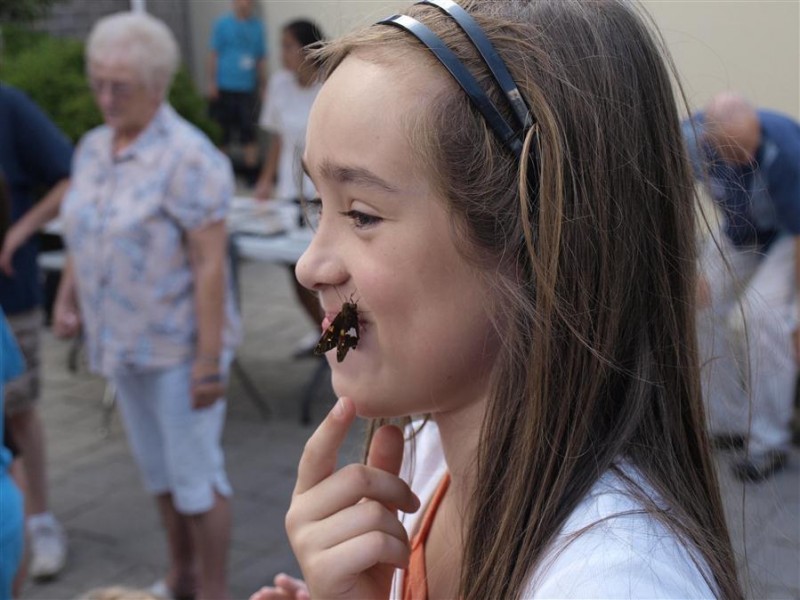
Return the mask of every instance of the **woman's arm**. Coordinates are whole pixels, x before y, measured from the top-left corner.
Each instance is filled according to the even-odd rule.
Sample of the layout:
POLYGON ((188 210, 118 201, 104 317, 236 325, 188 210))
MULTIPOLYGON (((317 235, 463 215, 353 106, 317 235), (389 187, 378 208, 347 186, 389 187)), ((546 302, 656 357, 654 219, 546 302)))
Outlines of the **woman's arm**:
POLYGON ((265 200, 269 199, 272 195, 282 144, 282 140, 280 135, 276 133, 272 133, 265 161, 254 192, 254 197, 258 199, 265 200))
POLYGON ((199 229, 187 231, 189 256, 194 279, 194 298, 198 329, 197 342, 192 372, 193 408, 202 408, 212 404, 224 394, 224 385, 220 371, 220 356, 222 348, 222 335, 224 324, 225 278, 225 265, 227 254, 227 234, 225 221, 218 221, 199 229))
POLYGON ((68 255, 62 274, 53 309, 53 330, 58 337, 74 337, 80 333, 81 323, 80 312, 77 297, 77 291, 72 258, 68 255))

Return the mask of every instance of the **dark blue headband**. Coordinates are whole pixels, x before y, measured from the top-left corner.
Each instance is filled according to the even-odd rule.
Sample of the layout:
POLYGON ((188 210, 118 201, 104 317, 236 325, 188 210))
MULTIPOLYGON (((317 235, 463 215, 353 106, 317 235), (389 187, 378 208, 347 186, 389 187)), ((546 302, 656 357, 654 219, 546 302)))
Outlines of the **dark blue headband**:
POLYGON ((417 3, 436 7, 455 20, 473 44, 507 98, 515 116, 519 127, 515 130, 506 120, 473 76, 453 52, 427 27, 415 19, 405 15, 395 15, 377 23, 398 27, 412 34, 427 47, 449 72, 468 96, 498 137, 515 155, 519 160, 522 152, 522 140, 526 131, 534 124, 530 111, 505 64, 481 28, 468 12, 451 0, 423 0, 417 3))

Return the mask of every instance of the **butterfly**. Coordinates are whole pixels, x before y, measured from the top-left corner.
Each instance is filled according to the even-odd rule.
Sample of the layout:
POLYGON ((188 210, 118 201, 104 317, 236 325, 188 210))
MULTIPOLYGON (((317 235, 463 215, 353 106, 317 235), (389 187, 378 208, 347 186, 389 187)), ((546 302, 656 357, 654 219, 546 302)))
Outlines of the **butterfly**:
POLYGON ((337 362, 342 362, 350 349, 355 349, 359 340, 359 329, 357 303, 350 301, 344 302, 340 311, 333 320, 331 324, 324 332, 314 350, 314 355, 321 355, 336 347, 337 351, 337 362))

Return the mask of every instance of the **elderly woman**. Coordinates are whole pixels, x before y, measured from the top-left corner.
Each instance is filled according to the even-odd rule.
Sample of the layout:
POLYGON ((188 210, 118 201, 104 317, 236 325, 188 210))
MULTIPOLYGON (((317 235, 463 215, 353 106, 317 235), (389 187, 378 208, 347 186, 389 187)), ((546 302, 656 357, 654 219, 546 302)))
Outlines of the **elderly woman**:
POLYGON ((179 116, 165 100, 179 59, 176 41, 164 23, 146 14, 121 13, 99 20, 89 37, 86 53, 89 83, 106 124, 85 135, 74 158, 74 178, 61 210, 70 257, 56 303, 56 332, 68 336, 83 327, 91 368, 112 381, 132 450, 147 489, 156 496, 170 548, 170 568, 160 588, 167 595, 219 599, 228 597, 225 567, 229 542, 231 489, 225 472, 220 440, 225 416, 224 381, 238 334, 238 323, 226 271, 226 215, 233 192, 233 177, 229 162, 202 133, 179 116))

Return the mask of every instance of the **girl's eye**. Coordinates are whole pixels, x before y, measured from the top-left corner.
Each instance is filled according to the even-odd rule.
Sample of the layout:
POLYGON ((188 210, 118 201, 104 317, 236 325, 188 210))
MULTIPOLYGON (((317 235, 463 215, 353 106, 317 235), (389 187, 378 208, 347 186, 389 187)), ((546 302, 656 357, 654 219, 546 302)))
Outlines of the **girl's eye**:
POLYGON ((340 213, 342 215, 351 219, 355 227, 361 229, 375 225, 381 222, 382 218, 355 210, 350 210, 340 213))

